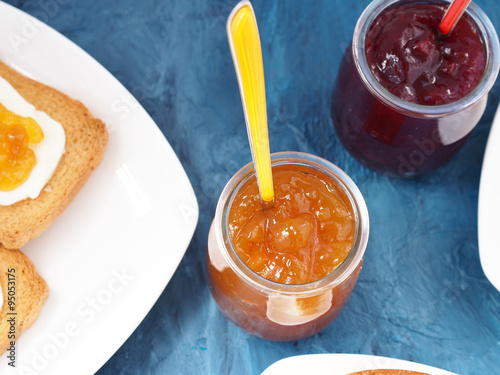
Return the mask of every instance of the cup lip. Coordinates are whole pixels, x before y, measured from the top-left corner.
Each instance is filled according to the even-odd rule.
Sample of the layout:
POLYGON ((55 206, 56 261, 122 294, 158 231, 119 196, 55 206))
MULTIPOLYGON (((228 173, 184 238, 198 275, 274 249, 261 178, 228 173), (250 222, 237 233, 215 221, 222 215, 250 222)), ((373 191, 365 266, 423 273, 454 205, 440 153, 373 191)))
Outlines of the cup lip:
POLYGON ((310 154, 299 152, 281 152, 271 154, 272 167, 287 165, 296 165, 307 166, 325 173, 337 182, 350 200, 355 215, 356 231, 353 246, 346 260, 334 271, 321 279, 312 282, 301 284, 285 284, 269 280, 261 276, 248 267, 244 261, 238 255, 231 241, 227 230, 229 210, 239 189, 250 178, 256 175, 252 162, 248 163, 231 178, 223 190, 218 202, 214 219, 216 239, 223 256, 231 269, 245 282, 260 290, 271 294, 292 295, 297 296, 302 295, 319 294, 340 284, 348 278, 356 269, 362 260, 366 249, 369 233, 369 219, 367 207, 363 197, 357 186, 347 174, 334 164, 323 158, 310 154))
MULTIPOLYGON (((441 105, 424 105, 408 102, 389 92, 375 77, 367 61, 365 50, 366 33, 373 21, 384 9, 398 2, 411 3, 430 3, 430 0, 374 0, 368 5, 359 18, 355 28, 352 43, 352 48, 354 60, 357 70, 364 84, 375 97, 392 109, 409 116, 421 118, 434 118, 446 116, 464 111, 485 98, 495 82, 500 66, 500 47, 498 37, 494 27, 485 13, 472 1, 465 11, 476 23, 484 39, 487 57, 483 77, 472 91, 457 101, 441 105)), ((450 0, 440 0, 432 4, 450 3, 450 0)))

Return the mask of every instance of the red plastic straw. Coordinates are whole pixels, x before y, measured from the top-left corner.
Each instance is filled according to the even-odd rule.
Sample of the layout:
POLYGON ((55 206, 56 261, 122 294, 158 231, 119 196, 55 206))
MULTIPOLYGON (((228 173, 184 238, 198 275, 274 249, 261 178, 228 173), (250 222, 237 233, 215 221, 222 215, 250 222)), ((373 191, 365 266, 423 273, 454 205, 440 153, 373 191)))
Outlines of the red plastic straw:
POLYGON ((439 26, 439 30, 441 34, 446 35, 450 33, 453 29, 467 7, 472 0, 454 0, 451 4, 443 17, 439 26))

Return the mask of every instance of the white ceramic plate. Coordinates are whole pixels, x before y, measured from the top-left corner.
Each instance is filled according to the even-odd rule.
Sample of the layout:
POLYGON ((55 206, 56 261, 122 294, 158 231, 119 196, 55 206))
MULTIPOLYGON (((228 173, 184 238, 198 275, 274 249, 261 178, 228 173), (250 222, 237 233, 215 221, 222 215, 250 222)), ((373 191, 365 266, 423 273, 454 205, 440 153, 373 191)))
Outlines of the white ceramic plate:
POLYGON ((407 361, 377 356, 353 354, 314 354, 291 357, 283 359, 273 364, 264 371, 261 375, 302 375, 306 374, 323 375, 346 375, 355 372, 376 369, 394 369, 407 370, 427 373, 431 375, 455 375, 453 373, 429 366, 407 361))
POLYGON ((478 213, 478 234, 480 261, 485 274, 492 284, 500 291, 500 242, 499 238, 500 224, 500 106, 496 113, 490 132, 485 152, 481 174, 479 194, 478 213))
MULTIPOLYGON (((158 127, 134 98, 115 78, 93 59, 70 41, 52 29, 19 10, 0 2, 0 58, 22 72, 83 102, 95 116, 104 120, 108 126, 109 141, 103 161, 71 205, 46 232, 23 248, 49 285, 50 295, 36 323, 21 336, 16 345, 16 374, 93 374, 109 359, 141 322, 165 288, 183 256, 192 237, 198 218, 198 207, 192 187, 179 161, 158 127)), ((0 374, 10 373, 5 354, 0 359, 0 374)))

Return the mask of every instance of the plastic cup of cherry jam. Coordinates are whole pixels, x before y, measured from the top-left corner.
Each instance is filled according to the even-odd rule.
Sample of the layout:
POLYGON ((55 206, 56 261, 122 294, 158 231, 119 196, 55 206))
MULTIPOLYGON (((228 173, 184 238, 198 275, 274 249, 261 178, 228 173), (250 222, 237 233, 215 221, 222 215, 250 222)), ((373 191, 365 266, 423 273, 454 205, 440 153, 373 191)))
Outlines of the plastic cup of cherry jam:
POLYGON ((438 25, 450 3, 443 1, 389 0, 375 0, 365 10, 360 17, 355 28, 352 45, 348 47, 342 60, 332 97, 332 118, 338 135, 345 148, 360 162, 371 169, 394 177, 409 178, 429 172, 445 164, 459 151, 485 111, 487 95, 494 83, 499 69, 499 41, 493 26, 483 11, 472 2, 451 33, 446 36, 438 35, 438 25))
POLYGON ((271 154, 275 198, 274 207, 263 210, 260 202, 253 163, 249 163, 233 176, 221 194, 209 234, 207 267, 210 290, 221 311, 228 319, 247 332, 261 338, 277 341, 298 340, 315 334, 333 321, 344 307, 357 281, 369 235, 369 221, 367 207, 359 190, 352 180, 340 169, 329 161, 310 154, 291 152, 271 154))

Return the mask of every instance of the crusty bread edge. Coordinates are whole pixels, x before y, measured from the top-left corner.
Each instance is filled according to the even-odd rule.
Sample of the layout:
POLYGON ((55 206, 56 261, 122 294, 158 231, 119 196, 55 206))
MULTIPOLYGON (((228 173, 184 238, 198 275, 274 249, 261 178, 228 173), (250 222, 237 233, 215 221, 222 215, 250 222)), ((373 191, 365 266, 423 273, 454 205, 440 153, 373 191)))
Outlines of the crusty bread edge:
MULTIPOLYGON (((24 278, 30 276, 29 282, 32 286, 34 284, 38 286, 37 292, 41 292, 33 300, 27 301, 21 301, 17 298, 16 306, 28 306, 27 311, 30 313, 23 316, 18 314, 15 335, 17 340, 25 330, 31 327, 38 317, 45 302, 49 294, 49 289, 46 282, 38 272, 29 258, 19 250, 8 250, 0 245, 0 252, 12 252, 8 255, 14 256, 17 261, 13 264, 5 264, 1 262, 2 269, 0 271, 0 286, 3 296, 3 304, 0 310, 0 319, 7 319, 8 304, 7 281, 7 272, 8 268, 16 268, 16 275, 18 283, 21 272, 24 278)), ((1 332, 0 343, 0 356, 10 347, 11 341, 6 333, 1 332)), ((0 260, 4 258, 0 253, 0 260)))
POLYGON ((347 375, 431 375, 427 373, 426 373, 411 371, 412 370, 390 369, 375 369, 371 370, 367 370, 351 373, 347 375))

